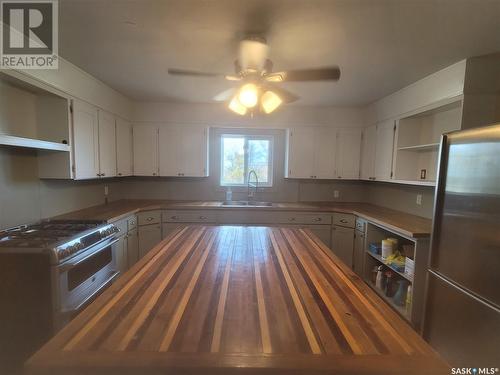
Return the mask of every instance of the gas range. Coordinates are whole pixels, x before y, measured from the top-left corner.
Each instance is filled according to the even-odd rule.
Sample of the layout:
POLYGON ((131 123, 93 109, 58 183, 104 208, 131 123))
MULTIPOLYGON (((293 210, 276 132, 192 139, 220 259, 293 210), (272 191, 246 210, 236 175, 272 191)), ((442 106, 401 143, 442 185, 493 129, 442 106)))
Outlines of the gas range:
POLYGON ((15 352, 26 356, 38 348, 110 286, 120 274, 117 265, 117 254, 121 254, 118 235, 119 229, 114 225, 99 221, 45 220, 40 222, 0 231, 0 274, 2 278, 0 285, 0 321, 4 323, 0 337, 0 348, 15 348, 15 352))
POLYGON ((35 224, 19 226, 5 230, 0 232, 0 253, 47 253, 50 255, 52 264, 59 264, 66 261, 102 241, 112 237, 120 230, 112 224, 107 224, 102 221, 89 220, 85 221, 79 220, 45 220, 35 224))

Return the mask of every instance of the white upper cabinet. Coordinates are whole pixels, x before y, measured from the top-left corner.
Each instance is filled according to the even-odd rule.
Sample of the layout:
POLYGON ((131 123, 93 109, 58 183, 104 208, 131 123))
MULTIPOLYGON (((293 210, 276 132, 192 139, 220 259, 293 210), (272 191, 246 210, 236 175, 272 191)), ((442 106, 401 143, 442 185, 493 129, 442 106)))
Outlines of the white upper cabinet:
POLYGON ((337 131, 337 144, 336 167, 336 177, 343 179, 359 179, 360 170, 361 135, 361 129, 342 129, 337 131))
POLYGON ((377 128, 375 124, 363 130, 362 144, 361 155, 361 163, 360 178, 364 180, 375 180, 375 153, 377 133, 377 128))
POLYGON ((139 176, 157 176, 159 172, 158 171, 158 127, 150 125, 140 125, 136 126, 133 126, 133 165, 134 175, 139 176))
POLYGON ((99 173, 100 177, 116 177, 116 144, 115 119, 113 115, 99 109, 98 116, 98 129, 99 138, 98 136, 99 148, 99 173))
POLYGON ((315 132, 314 153, 314 178, 323 179, 330 179, 335 178, 336 134, 335 129, 325 128, 317 128, 315 132))
POLYGON ((116 121, 116 154, 117 176, 128 176, 132 175, 133 156, 132 149, 132 127, 130 122, 117 118, 116 121))
POLYGON ((180 176, 180 165, 178 165, 177 154, 178 130, 176 127, 170 126, 166 126, 159 129, 159 172, 160 176, 180 176))
POLYGON ((76 100, 73 105, 73 144, 74 166, 75 179, 89 179, 99 177, 99 149, 98 138, 99 134, 98 127, 98 109, 91 105, 77 101, 76 100))
POLYGON ((204 177, 209 175, 208 170, 208 127, 196 127, 192 126, 188 127, 182 126, 179 133, 178 151, 177 156, 181 166, 180 171, 183 177, 204 177))
POLYGON ((86 103, 75 100, 73 104, 73 140, 74 174, 75 179, 89 179, 103 177, 112 177, 116 176, 116 148, 115 119, 113 115, 104 111, 100 110, 96 107, 86 103))
POLYGON ((395 124, 393 120, 390 120, 377 124, 375 152, 375 178, 378 180, 389 180, 392 176, 392 165, 394 144, 395 124))
POLYGON ((166 126, 159 129, 159 166, 160 176, 199 177, 203 177, 208 176, 208 128, 197 126, 166 126))
POLYGON ((335 129, 323 128, 305 127, 303 128, 290 129, 287 133, 287 149, 285 177, 290 178, 327 179, 331 179, 335 177, 335 146, 336 142, 335 129))
POLYGON ((314 178, 314 153, 315 133, 315 129, 311 128, 305 128, 301 129, 292 129, 287 132, 287 165, 285 173, 285 176, 291 178, 314 178))

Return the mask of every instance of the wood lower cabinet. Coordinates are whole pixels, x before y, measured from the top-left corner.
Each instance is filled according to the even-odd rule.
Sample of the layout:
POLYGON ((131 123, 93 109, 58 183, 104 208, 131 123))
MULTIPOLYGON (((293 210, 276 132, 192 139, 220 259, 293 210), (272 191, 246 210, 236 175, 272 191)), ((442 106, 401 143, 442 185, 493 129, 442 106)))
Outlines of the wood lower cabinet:
POLYGON ((126 237, 127 250, 127 254, 128 268, 132 267, 139 259, 139 249, 138 234, 138 230, 136 229, 129 231, 129 232, 126 237))
POLYGON ((332 237, 331 246, 333 253, 339 257, 348 267, 352 268, 353 264, 354 233, 354 229, 335 225, 332 228, 332 237))
POLYGON ((128 267, 127 243, 127 235, 123 235, 118 238, 118 241, 114 244, 115 248, 115 253, 117 270, 122 274, 127 271, 128 267))
POLYGON ((146 254, 156 245, 161 241, 162 237, 161 224, 157 223, 159 224, 155 224, 139 226, 138 233, 139 258, 142 258, 146 254))
POLYGON ((366 248, 365 237, 366 239, 365 233, 356 230, 355 233, 354 241, 353 264, 353 269, 358 275, 362 276, 363 272, 364 253, 366 248))

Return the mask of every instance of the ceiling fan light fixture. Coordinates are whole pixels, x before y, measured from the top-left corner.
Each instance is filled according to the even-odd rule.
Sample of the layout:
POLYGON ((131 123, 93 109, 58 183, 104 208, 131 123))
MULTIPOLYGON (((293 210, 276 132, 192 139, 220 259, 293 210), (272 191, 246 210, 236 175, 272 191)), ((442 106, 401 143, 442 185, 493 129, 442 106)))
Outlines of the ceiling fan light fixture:
POLYGON ((261 98, 261 106, 263 111, 267 114, 271 113, 272 112, 278 108, 283 102, 282 98, 274 92, 269 90, 264 93, 261 98))
POLYGON ((243 85, 240 90, 238 94, 238 102, 247 108, 252 108, 256 106, 258 102, 259 98, 258 86, 253 83, 248 83, 243 85))
POLYGON ((238 95, 235 95, 229 103, 228 108, 234 112, 242 116, 244 116, 247 112, 247 108, 239 102, 238 97, 238 95))

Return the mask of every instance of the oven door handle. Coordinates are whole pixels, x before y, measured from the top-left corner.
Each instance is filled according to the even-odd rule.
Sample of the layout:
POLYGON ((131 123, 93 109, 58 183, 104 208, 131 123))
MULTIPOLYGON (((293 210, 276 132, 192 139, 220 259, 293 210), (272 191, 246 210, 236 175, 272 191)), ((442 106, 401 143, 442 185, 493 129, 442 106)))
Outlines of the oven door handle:
POLYGON ((100 245, 104 245, 99 250, 92 252, 84 257, 74 262, 68 262, 63 264, 64 270, 67 270, 72 268, 83 262, 89 258, 99 253, 108 247, 114 244, 120 240, 118 237, 110 242, 105 244, 103 243, 98 244, 100 245))
POLYGON ((79 310, 84 306, 104 289, 108 287, 108 286, 120 273, 120 271, 114 271, 108 279, 97 289, 91 294, 88 296, 81 302, 75 307, 69 309, 65 309, 61 312, 65 313, 69 313, 74 312, 79 310))

